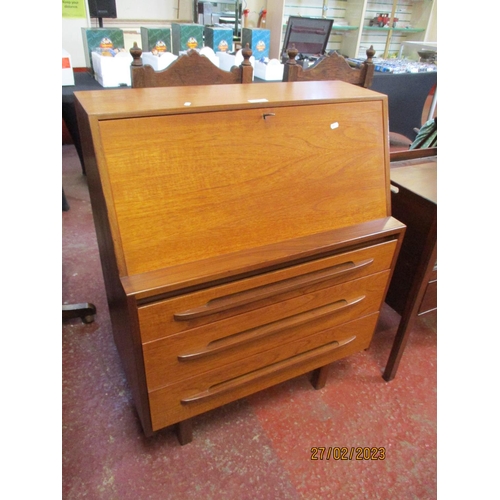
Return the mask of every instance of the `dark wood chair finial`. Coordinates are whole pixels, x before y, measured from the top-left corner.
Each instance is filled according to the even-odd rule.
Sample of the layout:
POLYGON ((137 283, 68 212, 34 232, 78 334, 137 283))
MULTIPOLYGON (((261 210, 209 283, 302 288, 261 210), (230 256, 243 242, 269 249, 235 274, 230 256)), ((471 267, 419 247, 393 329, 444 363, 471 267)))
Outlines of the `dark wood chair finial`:
POLYGON ((133 59, 132 66, 141 66, 143 65, 141 56, 142 54, 142 50, 139 46, 138 48, 137 42, 133 42, 133 46, 130 50, 130 54, 132 55, 133 59))
POLYGON ((242 50, 242 54, 244 59, 242 63, 242 66, 251 66, 250 57, 251 57, 253 53, 251 49, 250 48, 249 43, 246 43, 245 47, 242 50))
POLYGON ((367 53, 367 58, 366 62, 367 62, 371 63, 375 55, 375 51, 373 47, 373 45, 372 44, 368 50, 367 48, 366 55, 367 53))
POLYGON ((292 44, 292 47, 287 49, 288 58, 289 58, 286 64, 297 64, 296 59, 297 54, 298 56, 298 51, 295 46, 296 45, 292 44))

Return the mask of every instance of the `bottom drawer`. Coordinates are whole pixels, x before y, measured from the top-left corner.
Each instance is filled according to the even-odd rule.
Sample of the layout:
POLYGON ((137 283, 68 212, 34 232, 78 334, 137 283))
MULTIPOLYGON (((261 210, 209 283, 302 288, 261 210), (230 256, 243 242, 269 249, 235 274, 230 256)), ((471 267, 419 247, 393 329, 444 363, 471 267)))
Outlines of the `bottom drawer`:
MULTIPOLYGON (((378 312, 365 317, 313 335, 303 340, 315 347, 277 362, 271 363, 262 368, 245 373, 241 362, 219 368, 199 376, 190 378, 149 393, 152 425, 154 431, 194 416, 305 373, 367 348, 370 343, 378 317, 378 312)), ((265 354, 272 357, 272 350, 265 354)), ((252 359, 247 360, 252 365, 252 359)), ((262 353, 256 356, 262 357, 262 353)))

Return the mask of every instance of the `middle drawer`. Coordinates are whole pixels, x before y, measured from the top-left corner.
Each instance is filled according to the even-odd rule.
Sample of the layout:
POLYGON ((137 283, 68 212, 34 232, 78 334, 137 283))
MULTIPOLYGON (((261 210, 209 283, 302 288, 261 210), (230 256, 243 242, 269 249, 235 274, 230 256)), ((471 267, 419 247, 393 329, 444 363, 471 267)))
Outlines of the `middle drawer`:
POLYGON ((380 307, 389 276, 389 271, 384 271, 363 278, 324 288, 263 307, 256 311, 252 311, 233 316, 154 341, 143 344, 143 350, 148 390, 151 391, 180 380, 191 377, 279 346, 378 311, 380 307))

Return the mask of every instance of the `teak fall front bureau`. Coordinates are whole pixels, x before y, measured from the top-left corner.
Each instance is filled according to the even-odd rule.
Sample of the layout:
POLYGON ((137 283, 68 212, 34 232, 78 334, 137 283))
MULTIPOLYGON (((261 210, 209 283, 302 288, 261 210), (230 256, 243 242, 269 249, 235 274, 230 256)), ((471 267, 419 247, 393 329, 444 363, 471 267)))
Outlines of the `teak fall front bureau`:
POLYGON ((190 417, 310 371, 315 388, 323 386, 330 363, 369 347, 406 227, 391 216, 390 201, 387 96, 341 82, 295 82, 75 92, 87 175, 114 336, 146 435, 176 423, 182 443, 191 440, 190 417))

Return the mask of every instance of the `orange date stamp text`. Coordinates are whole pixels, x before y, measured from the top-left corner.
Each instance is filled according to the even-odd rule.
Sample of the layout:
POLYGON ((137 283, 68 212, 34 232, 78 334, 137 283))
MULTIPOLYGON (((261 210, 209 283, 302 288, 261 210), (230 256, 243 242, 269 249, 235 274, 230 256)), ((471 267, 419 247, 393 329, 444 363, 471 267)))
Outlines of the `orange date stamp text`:
POLYGON ((385 460, 386 456, 386 449, 383 447, 311 447, 311 460, 385 460))

